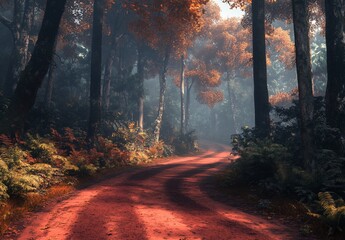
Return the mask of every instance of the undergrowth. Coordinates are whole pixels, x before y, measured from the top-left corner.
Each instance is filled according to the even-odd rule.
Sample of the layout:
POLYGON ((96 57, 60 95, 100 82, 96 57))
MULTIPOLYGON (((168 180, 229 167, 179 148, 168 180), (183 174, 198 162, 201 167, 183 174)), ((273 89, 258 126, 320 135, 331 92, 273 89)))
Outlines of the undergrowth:
POLYGON ((276 121, 271 126, 271 134, 268 138, 264 139, 259 138, 255 129, 243 128, 242 134, 232 136, 233 151, 241 156, 239 159, 231 164, 226 174, 226 184, 233 186, 245 186, 252 188, 259 189, 266 196, 274 196, 279 195, 292 197, 300 200, 311 212, 310 216, 316 217, 329 226, 331 234, 339 234, 340 230, 344 230, 344 218, 345 178, 345 168, 344 139, 339 129, 330 128, 325 124, 324 104, 322 98, 315 98, 314 130, 314 142, 316 149, 314 153, 314 157, 316 164, 316 170, 313 174, 304 170, 301 151, 301 141, 299 135, 299 128, 297 118, 298 114, 297 101, 290 108, 275 108, 276 121), (336 201, 332 198, 336 195, 336 201))
POLYGON ((107 138, 99 136, 93 145, 88 142, 84 132, 66 128, 62 131, 51 129, 51 133, 44 136, 29 134, 20 142, 13 143, 11 139, 4 135, 0 135, 0 236, 8 229, 9 223, 17 219, 25 212, 39 206, 46 200, 69 191, 76 183, 78 179, 86 178, 94 175, 103 170, 147 163, 155 159, 172 154, 173 149, 162 142, 154 143, 152 134, 142 131, 132 123, 126 123, 116 129, 111 136, 107 138))

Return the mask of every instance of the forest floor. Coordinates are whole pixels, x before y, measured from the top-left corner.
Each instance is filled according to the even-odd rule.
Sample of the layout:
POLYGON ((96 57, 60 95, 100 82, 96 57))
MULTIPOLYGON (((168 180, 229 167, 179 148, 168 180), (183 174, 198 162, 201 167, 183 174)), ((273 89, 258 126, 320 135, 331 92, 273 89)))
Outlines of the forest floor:
POLYGON ((223 169, 235 158, 229 155, 230 148, 219 144, 207 144, 200 153, 192 156, 178 157, 159 160, 147 167, 125 171, 117 176, 72 193, 66 198, 52 202, 37 212, 28 214, 20 225, 18 235, 8 237, 12 239, 35 240, 43 239, 60 240, 67 239, 82 240, 107 239, 130 240, 172 239, 187 240, 191 239, 224 240, 268 240, 279 239, 284 240, 313 239, 310 237, 306 238, 300 235, 298 226, 281 218, 268 218, 257 213, 247 211, 235 200, 221 192, 208 178, 223 169))

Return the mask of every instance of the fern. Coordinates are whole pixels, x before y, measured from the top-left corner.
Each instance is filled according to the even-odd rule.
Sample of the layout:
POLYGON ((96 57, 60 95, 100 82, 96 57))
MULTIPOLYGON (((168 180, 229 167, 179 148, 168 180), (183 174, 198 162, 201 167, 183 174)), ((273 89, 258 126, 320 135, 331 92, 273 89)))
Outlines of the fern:
POLYGON ((319 199, 319 203, 322 209, 322 214, 310 214, 312 215, 320 218, 331 227, 329 233, 331 234, 335 232, 336 230, 341 231, 345 230, 345 206, 344 201, 343 199, 335 200, 329 192, 320 192, 318 195, 319 199))

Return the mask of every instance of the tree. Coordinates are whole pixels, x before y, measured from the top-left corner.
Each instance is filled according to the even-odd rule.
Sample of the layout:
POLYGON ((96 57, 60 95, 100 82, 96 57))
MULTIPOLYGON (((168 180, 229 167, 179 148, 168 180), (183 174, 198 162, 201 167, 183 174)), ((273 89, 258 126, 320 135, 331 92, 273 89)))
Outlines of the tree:
POLYGON ((315 163, 313 157, 314 148, 313 139, 313 117, 314 109, 312 85, 311 60, 310 51, 309 34, 308 7, 307 0, 292 0, 293 12, 293 18, 295 38, 296 58, 297 73, 299 94, 300 124, 302 148, 304 163, 305 168, 311 172, 315 172, 315 163))
POLYGON ((269 102, 268 90, 267 85, 267 64, 266 55, 265 32, 265 0, 237 0, 233 1, 229 0, 225 0, 230 4, 231 7, 240 7, 245 10, 251 1, 251 15, 252 19, 251 23, 252 29, 253 51, 253 66, 254 88, 254 95, 255 117, 255 126, 257 130, 259 135, 264 138, 268 136, 270 131, 269 102))
POLYGON ((252 23, 253 45, 253 64, 254 86, 254 94, 255 116, 255 126, 258 132, 261 137, 268 137, 270 129, 269 105, 269 101, 267 83, 267 64, 266 55, 265 32, 265 0, 252 0, 252 23))
MULTIPOLYGON (((207 105, 212 109, 218 103, 223 101, 224 97, 222 91, 215 89, 221 85, 221 73, 212 67, 215 67, 209 63, 202 58, 196 57, 196 59, 188 62, 186 71, 185 76, 187 84, 187 91, 186 114, 186 127, 189 127, 190 111, 190 105, 191 91, 193 87, 196 93, 196 98, 199 103, 207 105)), ((204 55, 205 59, 208 58, 208 55, 204 55)), ((178 86, 181 82, 176 81, 178 86)))
POLYGON ((1 21, 11 32, 13 39, 14 45, 13 52, 11 60, 9 67, 7 78, 4 87, 4 91, 7 96, 11 97, 18 81, 21 73, 24 69, 28 61, 28 50, 29 44, 30 32, 32 25, 33 14, 33 10, 35 2, 34 0, 15 0, 14 3, 13 18, 12 22, 1 16, 1 21))
POLYGON ((181 105, 180 109, 181 111, 180 130, 180 134, 183 135, 185 131, 185 123, 186 119, 185 114, 186 116, 185 107, 185 60, 184 55, 181 55, 181 66, 180 85, 180 95, 181 99, 180 103, 181 105))
POLYGON ((102 100, 101 87, 102 63, 102 38, 103 24, 104 4, 104 0, 95 0, 94 4, 93 23, 92 39, 91 56, 91 73, 90 96, 90 107, 88 127, 87 137, 92 143, 99 129, 101 121, 101 110, 102 112, 101 104, 102 100))
POLYGON ((25 120, 29 112, 35 103, 37 92, 41 85, 52 61, 55 42, 57 38, 61 18, 65 8, 66 0, 47 0, 46 7, 40 31, 31 57, 29 61, 21 75, 5 117, 5 131, 9 132, 14 137, 18 139, 20 134, 23 129, 25 120))
POLYGON ((326 34, 327 56, 327 64, 328 80, 326 94, 326 112, 327 122, 331 127, 340 128, 344 133, 345 129, 344 124, 345 117, 344 111, 345 83, 345 1, 341 0, 325 0, 326 14, 326 34))
POLYGON ((195 0, 183 1, 171 0, 167 1, 151 0, 153 1, 135 2, 129 7, 137 13, 139 18, 132 26, 132 31, 136 34, 139 39, 146 40, 150 46, 158 52, 160 56, 161 67, 160 68, 160 93, 158 111, 154 126, 155 141, 159 141, 164 111, 164 104, 166 88, 166 75, 169 62, 171 55, 180 56, 183 54, 186 48, 191 43, 190 33, 199 31, 201 24, 199 21, 203 13, 203 7, 209 0, 195 0))

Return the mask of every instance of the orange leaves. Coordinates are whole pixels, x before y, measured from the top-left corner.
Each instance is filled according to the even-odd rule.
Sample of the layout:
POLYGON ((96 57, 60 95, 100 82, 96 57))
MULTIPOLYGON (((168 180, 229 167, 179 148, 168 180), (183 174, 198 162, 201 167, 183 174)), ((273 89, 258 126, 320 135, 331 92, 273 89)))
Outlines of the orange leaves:
POLYGON ((208 105, 211 109, 212 108, 218 103, 223 101, 224 100, 224 96, 222 91, 218 90, 203 90, 205 91, 200 91, 197 96, 197 99, 200 103, 208 105))
POLYGON ((212 108, 216 104, 223 101, 224 97, 222 91, 214 89, 213 88, 220 86, 221 82, 221 73, 215 69, 209 69, 205 63, 201 61, 193 61, 190 65, 191 70, 187 70, 185 75, 187 79, 191 79, 195 83, 197 94, 197 99, 201 104, 205 104, 212 108))
POLYGON ((186 73, 186 78, 189 78, 195 81, 199 88, 206 87, 216 87, 220 85, 221 83, 221 76, 220 72, 214 69, 208 69, 205 63, 200 61, 195 61, 194 64, 193 64, 188 67, 192 69, 191 70, 187 70, 186 73))
POLYGON ((274 95, 270 96, 269 101, 271 105, 281 107, 287 107, 291 106, 293 100, 296 99, 296 90, 299 91, 296 89, 295 89, 290 92, 280 92, 274 95))
POLYGON ((272 46, 274 50, 278 55, 278 60, 283 63, 284 63, 286 67, 290 69, 294 67, 295 61, 295 48, 290 36, 290 32, 279 27, 280 28, 275 28, 271 34, 267 34, 266 36, 266 40, 268 44, 268 45, 272 46))
POLYGON ((207 0, 187 0, 183 1, 179 0, 167 0, 163 1, 159 0, 148 0, 144 1, 138 1, 127 6, 138 15, 138 19, 131 24, 131 29, 139 39, 149 42, 148 43, 151 47, 161 52, 168 46, 170 46, 174 52, 178 55, 183 52, 186 48, 192 44, 193 37, 195 33, 200 31, 202 24, 201 17, 203 13, 203 6, 206 4, 207 0))

